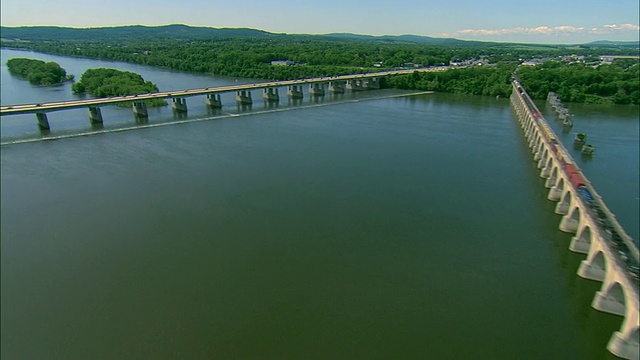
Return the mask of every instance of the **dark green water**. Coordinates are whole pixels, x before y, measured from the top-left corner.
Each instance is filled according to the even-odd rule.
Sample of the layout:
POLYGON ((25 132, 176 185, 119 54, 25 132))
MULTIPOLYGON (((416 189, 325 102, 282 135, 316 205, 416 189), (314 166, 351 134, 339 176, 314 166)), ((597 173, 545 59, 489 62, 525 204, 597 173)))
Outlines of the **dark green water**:
POLYGON ((124 132, 1 147, 2 325, 2 359, 220 358, 247 359, 281 358, 610 359, 605 345, 623 318, 598 312, 589 306, 601 284, 579 278, 575 273, 583 256, 567 251, 571 236, 556 230, 561 217, 552 213, 555 204, 546 200, 547 192, 507 100, 433 94, 398 98, 386 98, 124 132))

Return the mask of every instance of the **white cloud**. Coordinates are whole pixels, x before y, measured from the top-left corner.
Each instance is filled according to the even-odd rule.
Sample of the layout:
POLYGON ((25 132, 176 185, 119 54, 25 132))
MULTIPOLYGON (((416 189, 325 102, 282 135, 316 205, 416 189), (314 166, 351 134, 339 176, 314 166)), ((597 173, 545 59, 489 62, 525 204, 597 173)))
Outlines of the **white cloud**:
POLYGON ((601 27, 589 28, 566 25, 552 27, 546 26, 539 26, 534 28, 520 27, 500 29, 466 29, 457 31, 453 33, 441 34, 446 37, 467 36, 490 36, 497 37, 505 35, 553 35, 576 34, 610 34, 624 32, 640 31, 640 26, 633 24, 606 24, 601 27))

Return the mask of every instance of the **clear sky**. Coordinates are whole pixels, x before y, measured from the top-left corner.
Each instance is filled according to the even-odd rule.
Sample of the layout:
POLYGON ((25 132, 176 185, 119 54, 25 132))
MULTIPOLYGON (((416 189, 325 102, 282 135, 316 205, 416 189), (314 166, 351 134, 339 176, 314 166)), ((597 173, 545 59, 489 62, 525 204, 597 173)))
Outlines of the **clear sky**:
POLYGON ((394 35, 407 34, 464 39, 537 43, 580 43, 598 40, 637 41, 639 36, 640 0, 456 0, 264 0, 13 0, 1 0, 0 5, 0 23, 4 26, 23 26, 46 25, 77 27, 98 27, 122 25, 161 25, 178 23, 195 26, 220 27, 247 27, 279 33, 301 33, 318 34, 338 32, 377 35, 394 35))

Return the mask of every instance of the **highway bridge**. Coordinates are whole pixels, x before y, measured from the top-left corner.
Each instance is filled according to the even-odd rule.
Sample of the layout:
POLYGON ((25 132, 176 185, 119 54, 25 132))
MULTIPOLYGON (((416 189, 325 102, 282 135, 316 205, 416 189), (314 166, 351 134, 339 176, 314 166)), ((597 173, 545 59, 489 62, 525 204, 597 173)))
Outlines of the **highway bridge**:
POLYGON ((288 87, 287 96, 294 98, 303 98, 303 86, 309 85, 309 94, 315 96, 325 96, 325 85, 329 85, 327 91, 338 93, 348 90, 355 91, 379 88, 379 79, 386 76, 408 74, 418 71, 443 71, 449 67, 434 67, 416 69, 383 71, 378 72, 337 76, 278 81, 183 90, 177 90, 143 94, 45 103, 0 106, 0 117, 12 115, 36 113, 37 124, 41 130, 51 130, 46 114, 50 112, 79 108, 88 108, 91 124, 104 122, 99 107, 110 105, 131 104, 133 112, 138 116, 148 117, 146 102, 161 99, 170 99, 172 107, 177 111, 186 112, 187 108, 185 98, 193 96, 206 95, 206 104, 212 107, 221 107, 220 93, 236 92, 236 101, 240 104, 252 104, 251 90, 263 90, 263 101, 274 102, 279 101, 278 87, 288 87))
POLYGON ((639 256, 638 248, 632 238, 627 234, 558 138, 517 79, 513 83, 511 102, 529 145, 540 172, 540 177, 545 178, 545 187, 550 188, 547 199, 558 202, 554 211, 563 216, 558 227, 561 231, 575 234, 569 246, 569 250, 587 255, 577 270, 579 276, 587 279, 602 282, 601 290, 596 293, 591 305, 597 310, 624 317, 621 328, 612 334, 607 346, 609 351, 619 357, 626 359, 640 359, 638 266, 639 256))

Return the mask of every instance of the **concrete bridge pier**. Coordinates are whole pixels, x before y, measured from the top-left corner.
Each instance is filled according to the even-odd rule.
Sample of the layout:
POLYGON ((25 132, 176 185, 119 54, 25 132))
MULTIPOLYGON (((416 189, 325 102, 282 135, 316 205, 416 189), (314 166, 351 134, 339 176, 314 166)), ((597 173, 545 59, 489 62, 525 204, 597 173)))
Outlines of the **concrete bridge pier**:
POLYGON ((220 94, 217 94, 214 93, 210 94, 206 94, 206 99, 205 101, 208 106, 216 108, 220 108, 222 107, 222 103, 221 99, 220 94))
POLYGON ((147 106, 145 102, 134 102, 132 106, 133 111, 136 116, 141 117, 147 118, 148 116, 147 106))
POLYGON ((37 123, 40 130, 50 130, 50 127, 46 113, 42 112, 37 112, 36 115, 37 123))
POLYGON ((554 165, 554 162, 552 157, 549 157, 548 161, 546 163, 542 168, 540 173, 540 177, 545 178, 549 178, 550 176, 551 171, 554 165))
POLYGON ((269 102, 278 102, 279 100, 278 88, 266 88, 264 89, 263 90, 263 99, 269 102))
POLYGON ((336 93, 344 93, 345 91, 345 82, 343 81, 330 81, 328 86, 328 90, 331 92, 336 93))
POLYGON ((560 177, 555 186, 551 188, 547 197, 548 200, 555 201, 559 201, 564 191, 564 179, 560 177))
POLYGON ((608 350, 615 355, 623 359, 636 360, 640 358, 640 345, 638 341, 639 336, 638 327, 639 320, 638 311, 628 311, 626 315, 620 331, 614 332, 607 346, 608 350))
POLYGON ((546 163, 548 160, 549 155, 546 149, 545 149, 544 153, 542 157, 538 162, 537 166, 539 169, 543 169, 544 168, 546 163))
POLYGON ((287 96, 288 96, 294 99, 302 99, 303 97, 302 85, 291 85, 289 87, 288 85, 287 96))
POLYGON ((542 143, 538 142, 539 143, 535 146, 533 151, 534 155, 534 161, 539 161, 542 157, 542 151, 543 147, 542 143))
POLYGON ((238 90, 236 94, 236 102, 243 105, 248 105, 252 104, 252 101, 251 92, 247 90, 238 90))
POLYGON ((364 88, 369 89, 380 89, 380 79, 378 78, 371 78, 364 80, 363 84, 364 88))
POLYGON ((350 80, 347 80, 346 85, 346 89, 354 91, 362 91, 363 89, 362 80, 354 79, 350 80))
POLYGON ((577 273, 580 277, 591 280, 598 281, 604 281, 606 274, 606 261, 604 255, 601 251, 593 251, 588 257, 587 259, 582 261, 578 269, 577 273))
POLYGON ((88 108, 89 114, 89 118, 90 122, 92 125, 101 124, 103 123, 103 119, 102 117, 100 108, 95 106, 91 106, 88 108))
POLYGON ((597 292, 591 304, 594 309, 616 315, 621 316, 625 316, 626 311, 624 291, 620 283, 611 281, 608 279, 611 277, 606 277, 601 290, 597 292))
POLYGON ((561 215, 565 215, 568 213, 571 203, 571 198, 572 196, 570 191, 566 191, 562 196, 562 200, 557 204, 555 209, 555 213, 561 215))
POLYGON ((324 84, 320 83, 314 83, 309 85, 309 94, 313 95, 314 96, 323 96, 325 95, 324 84))
POLYGON ((583 225, 580 229, 576 234, 576 236, 572 237, 570 245, 569 250, 577 253, 588 254, 592 241, 592 232, 590 226, 583 225))
POLYGON ((582 215, 579 207, 576 206, 562 218, 559 225, 559 229, 564 232, 571 233, 576 233, 580 225, 582 215))
POLYGON ((187 112, 187 110, 186 99, 182 97, 173 97, 171 102, 172 108, 178 112, 187 112))
POLYGON ((554 166, 553 169, 554 170, 550 172, 549 176, 546 181, 544 185, 547 188, 552 188, 556 185, 556 181, 558 176, 558 168, 554 166))

